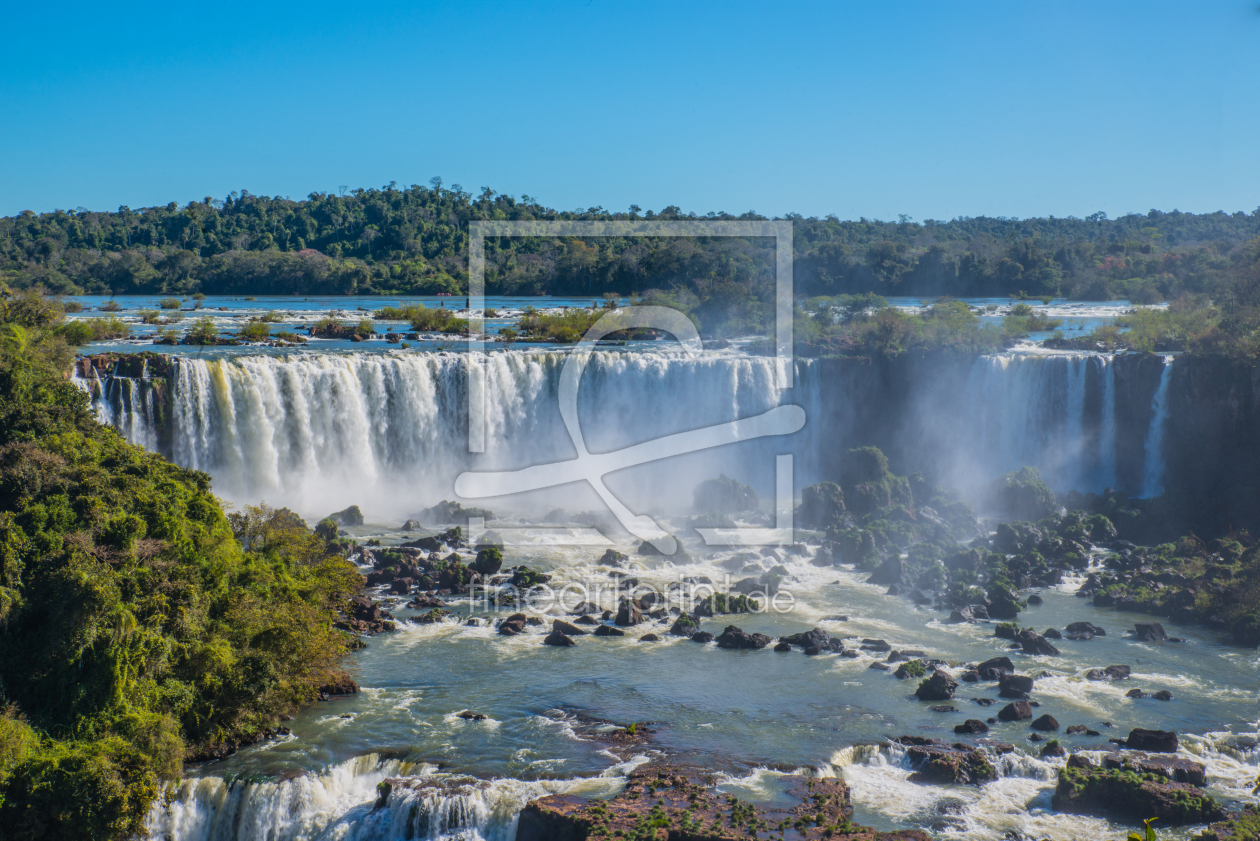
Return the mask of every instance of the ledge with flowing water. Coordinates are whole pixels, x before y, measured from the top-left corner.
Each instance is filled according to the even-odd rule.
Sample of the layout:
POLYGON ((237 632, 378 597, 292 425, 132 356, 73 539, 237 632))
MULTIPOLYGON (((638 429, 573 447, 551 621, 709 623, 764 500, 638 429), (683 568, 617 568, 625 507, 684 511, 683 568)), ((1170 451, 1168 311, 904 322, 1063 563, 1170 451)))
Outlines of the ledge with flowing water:
MULTIPOLYGON (((787 393, 776 390, 775 359, 719 355, 694 360, 675 355, 598 352, 583 380, 580 405, 584 433, 592 451, 607 450, 764 411, 784 400, 805 407, 807 428, 786 441, 765 441, 688 457, 675 465, 624 479, 624 491, 648 504, 669 504, 659 489, 675 487, 684 503, 699 476, 727 473, 768 493, 773 486, 772 455, 786 450, 796 456, 796 487, 835 476, 843 453, 853 446, 878 445, 904 470, 932 473, 944 481, 975 491, 997 475, 1033 464, 1055 489, 1100 492, 1111 486, 1134 496, 1152 495, 1173 482, 1198 486, 1225 469, 1231 449, 1246 464, 1256 461, 1252 437, 1260 392, 1244 373, 1154 355, 1006 354, 967 359, 942 356, 867 360, 829 359, 797 362, 797 386, 787 393), (1199 446, 1223 459, 1205 466, 1192 456, 1199 446)), ((219 494, 237 501, 267 500, 306 511, 335 510, 349 504, 372 505, 400 517, 449 496, 454 476, 464 469, 506 469, 574 457, 555 399, 564 353, 510 352, 485 355, 488 453, 476 457, 467 454, 467 355, 442 353, 326 354, 128 361, 126 356, 80 360, 77 376, 102 417, 129 438, 183 465, 212 473, 219 494)))

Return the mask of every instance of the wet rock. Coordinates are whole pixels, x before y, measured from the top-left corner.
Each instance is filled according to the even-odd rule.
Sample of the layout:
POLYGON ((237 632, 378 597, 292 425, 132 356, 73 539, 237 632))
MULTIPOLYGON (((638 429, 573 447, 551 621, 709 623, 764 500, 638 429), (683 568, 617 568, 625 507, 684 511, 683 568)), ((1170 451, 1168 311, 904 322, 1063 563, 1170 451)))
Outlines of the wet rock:
POLYGON ((1009 674, 1015 672, 1015 668, 1012 662, 1008 657, 1002 656, 987 660, 977 666, 977 671, 981 680, 990 681, 1000 680, 1001 674, 1009 674))
POLYGON ((1106 636, 1106 631, 1102 628, 1085 621, 1079 621, 1068 624, 1065 630, 1070 633, 1086 633, 1092 636, 1106 636))
POLYGON ((625 554, 609 547, 605 552, 597 561, 596 563, 600 565, 616 568, 621 568, 629 561, 629 557, 625 554))
POLYGON ((498 627, 498 633, 502 635, 518 635, 524 632, 525 626, 525 621, 508 619, 503 621, 498 627))
POLYGON ((812 646, 821 647, 828 644, 829 636, 826 631, 814 627, 811 631, 792 634, 787 636, 781 637, 779 641, 791 645, 806 647, 812 646))
POLYGON ((1176 752, 1179 745, 1177 734, 1171 731, 1151 730, 1140 728, 1133 728, 1125 742, 1127 748, 1134 750, 1154 752, 1176 752))
POLYGON ((1062 633, 1054 628, 1048 628, 1041 635, 1047 639, 1062 639, 1062 633))
POLYGON ((552 628, 553 632, 558 632, 570 637, 587 634, 588 632, 569 623, 562 620, 557 619, 552 622, 552 628))
POLYGON ((544 645, 560 647, 571 647, 575 645, 574 640, 557 630, 547 635, 543 641, 544 645))
POLYGON ((1109 680, 1117 680, 1130 678, 1131 672, 1131 668, 1127 665, 1112 665, 1107 667, 1103 671, 1109 680))
POLYGON ((887 671, 891 671, 891 667, 885 663, 881 662, 872 662, 868 667, 868 669, 887 671))
POLYGON ((1168 639, 1165 631, 1160 623, 1150 622, 1152 623, 1135 623, 1135 636, 1140 641, 1162 641, 1168 639))
POLYGON ((934 705, 929 708, 931 711, 939 713, 948 713, 957 712, 955 707, 948 705, 934 705))
POLYGON ((1020 640, 1023 652, 1032 655, 1039 655, 1056 656, 1060 654, 1060 651, 1041 635, 1034 633, 1024 633, 1020 640))
POLYGON ((616 624, 623 627, 627 627, 639 624, 644 621, 643 613, 639 605, 636 601, 623 599, 619 606, 615 621, 616 624))
POLYGON ((326 518, 334 521, 337 525, 347 527, 364 525, 364 517, 360 509, 357 505, 352 505, 341 511, 331 514, 326 518))
POLYGON ((1043 600, 1041 596, 1036 594, 1030 594, 1026 600, 1028 605, 1032 606, 1035 605, 1039 605, 1043 604, 1043 600))
POLYGON ((1134 773, 1129 769, 1103 769, 1079 767, 1066 767, 1059 772, 1059 780, 1051 803, 1057 811, 1103 817, 1135 823, 1151 817, 1158 818, 1161 826, 1200 823, 1217 820, 1224 814, 1222 808, 1201 789, 1187 783, 1160 780, 1159 775, 1134 773))
POLYGON ((589 615, 583 615, 575 620, 575 624, 580 625, 596 625, 600 623, 589 615))
POLYGON ((1028 738, 1030 741, 1037 742, 1045 741, 1045 737, 1039 733, 1033 732, 1035 733, 1030 734, 1028 738))
POLYGON ((982 706, 991 706, 996 703, 996 699, 981 697, 983 698, 973 698, 974 702, 982 706))
POLYGON ((989 731, 989 726, 982 721, 974 719, 968 719, 965 722, 954 727, 954 733, 961 735, 973 735, 984 734, 989 731))
POLYGON ((1151 695, 1152 698, 1163 701, 1170 701, 1174 699, 1170 691, 1166 690, 1159 690, 1151 695))
POLYGON ((701 631, 694 634, 690 637, 691 641, 701 643, 705 643, 712 642, 715 637, 711 632, 701 631))
POLYGON ((657 634, 649 633, 640 637, 640 642, 655 642, 660 640, 660 638, 657 634))
POLYGON ((574 609, 570 613, 573 615, 586 615, 600 613, 601 611, 598 605, 592 602, 584 601, 576 605, 574 609))
POLYGON ((785 642, 778 642, 774 647, 774 651, 779 652, 788 652, 792 651, 792 646, 785 642))
POLYGON ((407 532, 420 530, 424 527, 422 525, 418 520, 412 519, 408 519, 401 527, 401 531, 407 532))
POLYGON ((998 779, 997 771, 980 751, 963 746, 959 748, 938 743, 916 744, 907 742, 929 741, 903 738, 896 740, 908 746, 908 760, 914 771, 910 777, 911 781, 942 785, 980 785, 998 779))
POLYGON ((732 649, 761 649, 766 647, 771 640, 768 636, 758 633, 748 634, 736 626, 731 625, 726 627, 722 633, 716 639, 718 647, 732 649))
POLYGON ((1205 766, 1197 761, 1178 756, 1139 756, 1126 758, 1124 765, 1142 773, 1160 774, 1172 780, 1201 787, 1207 785, 1205 766))
POLYGON ((669 631, 672 635, 689 637, 694 635, 698 631, 700 626, 698 620, 688 615, 683 614, 674 622, 669 631))
POLYGON ((1004 721, 1014 721, 1027 720, 1032 718, 1032 710, 1029 704, 1025 701, 1015 701, 1002 708, 998 714, 998 718, 1004 721))
POLYGON ((1138 688, 1134 688, 1126 692, 1126 697, 1131 698, 1136 698, 1138 699, 1146 697, 1146 693, 1142 689, 1138 688))
POLYGON ((336 696, 354 694, 360 692, 359 687, 354 680, 344 673, 340 673, 331 681, 319 687, 318 691, 321 696, 336 696))
POLYGON ((1067 750, 1060 744, 1056 740, 1052 740, 1043 747, 1040 752, 1041 758, 1058 757, 1062 757, 1067 755, 1067 750))
POLYGON ((487 547, 480 550, 475 559, 468 567, 472 571, 484 576, 497 574, 502 568, 503 564, 502 550, 497 547, 487 547))
POLYGON ((937 669, 933 674, 921 683, 915 693, 920 700, 929 701, 951 700, 954 696, 958 683, 953 677, 943 670, 937 669))
POLYGON ((1026 700, 1034 687, 1034 680, 1031 676, 1011 674, 1002 674, 999 678, 999 697, 1026 700))
POLYGON ((926 676, 927 670, 922 661, 916 659, 901 664, 893 674, 899 679, 918 678, 922 678, 926 676))
POLYGON ((468 720, 479 721, 486 720, 487 716, 484 714, 472 712, 472 711, 465 710, 457 714, 457 717, 463 719, 468 720))
POLYGON ((979 682, 980 678, 978 670, 970 669, 962 672, 959 677, 961 681, 970 683, 979 682))
POLYGON ((1049 714, 1044 714, 1031 722, 1031 728, 1044 731, 1056 731, 1060 729, 1059 721, 1049 714))
POLYGON ((975 621, 974 613, 970 607, 954 608, 946 622, 952 624, 969 623, 975 621))
POLYGON ((624 637, 626 633, 622 630, 611 626, 600 624, 594 632, 594 636, 605 637, 624 637))
POLYGON ((880 639, 862 639, 861 644, 861 648, 868 651, 888 652, 892 650, 892 646, 884 640, 880 639))

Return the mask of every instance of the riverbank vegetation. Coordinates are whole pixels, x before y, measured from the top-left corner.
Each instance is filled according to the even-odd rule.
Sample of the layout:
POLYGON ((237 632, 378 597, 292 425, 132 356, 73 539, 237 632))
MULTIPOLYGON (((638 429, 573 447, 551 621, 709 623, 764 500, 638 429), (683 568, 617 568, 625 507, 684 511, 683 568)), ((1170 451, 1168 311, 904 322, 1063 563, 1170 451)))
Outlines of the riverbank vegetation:
POLYGON ((348 639, 331 627, 338 609, 360 585, 357 573, 291 512, 260 507, 227 516, 211 493, 208 475, 173 465, 126 442, 94 418, 85 394, 65 378, 74 354, 63 312, 53 300, 0 287, 0 619, 6 632, 0 636, 0 822, 8 839, 123 838, 137 832, 152 801, 193 756, 215 756, 255 740, 287 712, 316 699, 319 687, 334 677, 348 639))

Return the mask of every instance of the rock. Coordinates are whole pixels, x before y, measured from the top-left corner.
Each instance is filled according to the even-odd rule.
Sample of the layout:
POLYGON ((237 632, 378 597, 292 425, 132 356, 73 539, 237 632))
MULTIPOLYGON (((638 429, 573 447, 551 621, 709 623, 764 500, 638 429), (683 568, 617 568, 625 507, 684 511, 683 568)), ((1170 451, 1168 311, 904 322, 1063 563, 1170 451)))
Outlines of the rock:
POLYGON ((868 583, 886 586, 903 584, 904 566, 900 557, 893 556, 884 561, 867 580, 868 583))
POLYGON ((972 610, 969 606, 952 610, 950 616, 946 621, 950 624, 957 624, 973 622, 975 618, 972 610))
POLYGON ((868 669, 887 671, 891 671, 891 667, 885 663, 881 662, 872 662, 868 667, 868 669))
POLYGON ((1002 674, 999 678, 999 697, 1026 700, 1029 694, 1034 690, 1034 679, 1030 676, 1011 674, 1002 674))
POLYGON ((1061 652, 1041 635, 1033 633, 1025 633, 1020 640, 1023 652, 1029 654, 1036 655, 1057 656, 1061 652))
POLYGON ((869 651, 888 652, 892 650, 892 646, 884 640, 880 639, 861 639, 861 648, 869 651))
POLYGON ((610 548, 597 560, 596 564, 617 568, 623 567, 629 560, 628 556, 614 549, 610 548))
POLYGON ((356 682, 344 673, 340 673, 334 679, 318 688, 319 695, 336 696, 354 694, 358 693, 360 690, 356 682))
POLYGON ((1102 628, 1091 623, 1082 621, 1079 621, 1068 624, 1065 630, 1070 633, 1087 633, 1093 636, 1106 636, 1106 631, 1102 628))
POLYGON ((938 669, 920 684, 915 693, 920 700, 927 701, 934 701, 949 700, 953 698, 958 685, 957 681, 945 671, 938 669))
POLYGON ((480 721, 488 719, 486 715, 465 710, 457 714, 457 717, 466 720, 480 721))
POLYGON ((518 635, 524 632, 526 624, 524 620, 513 620, 509 619, 502 622, 498 628, 498 633, 502 635, 518 635))
POLYGON ((625 627, 636 625, 644 621, 643 614, 638 603, 632 600, 624 599, 620 603, 615 620, 615 623, 620 626, 625 627))
POLYGON ((672 635, 689 637, 694 635, 699 629, 699 622, 693 617, 683 614, 674 622, 669 631, 672 635))
POLYGON ((1174 699, 1170 691, 1166 690, 1159 690, 1151 695, 1152 698, 1163 701, 1170 701, 1174 699))
POLYGON ((1178 756, 1158 756, 1154 757, 1130 757, 1125 764, 1142 773, 1156 773, 1175 781, 1201 787, 1207 785, 1205 766, 1197 761, 1178 756))
POLYGON ((1168 638, 1161 624, 1153 622, 1151 623, 1135 623, 1135 636, 1140 641, 1162 641, 1168 638))
POLYGON ((501 548, 491 546, 479 550, 475 560, 468 565, 468 569, 483 576, 488 576, 496 574, 503 568, 503 557, 501 548))
MULTIPOLYGON (((979 751, 972 749, 963 749, 937 744, 909 744, 908 749, 908 760, 914 771, 910 777, 912 781, 930 784, 953 785, 980 785, 998 779, 997 771, 979 751)), ((908 741, 903 738, 898 740, 904 744, 908 741)))
POLYGON ((843 520, 846 512, 843 492, 839 486, 829 481, 803 488, 801 494, 802 503, 795 513, 799 526, 812 529, 826 530, 828 526, 843 520))
POLYGON ((1015 668, 1012 662, 1008 657, 1003 656, 989 659, 978 665, 976 669, 981 680, 990 681, 1000 680, 1002 674, 1011 674, 1015 672, 1015 668))
POLYGON ((575 645, 574 640, 557 630, 554 630, 544 638, 543 643, 545 645, 561 647, 571 647, 575 645))
POLYGON ((408 519, 401 527, 401 531, 407 532, 419 530, 423 528, 422 524, 418 521, 414 519, 408 519))
POLYGON ((1030 705, 1025 701, 1015 701, 1002 708, 998 714, 998 718, 1004 721, 1014 721, 1027 720, 1032 718, 1032 713, 1030 705))
POLYGON ((695 642, 702 643, 712 642, 714 639, 714 635, 709 632, 701 631, 692 635, 690 639, 695 642))
POLYGON ((1127 769, 1095 769, 1080 767, 1066 767, 1059 772, 1059 781, 1052 799, 1052 808, 1063 812, 1107 817, 1132 823, 1155 817, 1162 826, 1202 823, 1219 819, 1223 814, 1221 807, 1201 789, 1187 783, 1157 781, 1159 776, 1136 774, 1127 769))
POLYGON ((621 629, 606 625, 601 625, 598 626, 594 632, 594 636, 605 637, 613 637, 611 636, 621 637, 625 636, 625 632, 621 629))
POLYGON ((558 632, 570 637, 587 634, 588 632, 569 623, 562 620, 557 619, 552 622, 552 628, 553 632, 558 632))
POLYGON ((732 649, 762 649, 771 642, 769 637, 760 633, 748 634, 736 626, 731 625, 726 627, 722 634, 716 638, 718 647, 732 649))
POLYGON ((773 650, 776 652, 789 652, 792 650, 792 646, 785 642, 780 642, 775 645, 773 650))
POLYGON ((927 674, 927 670, 922 661, 916 659, 901 664, 893 674, 899 679, 916 678, 923 678, 927 674))
POLYGON ((939 713, 951 713, 957 711, 955 707, 948 705, 934 705, 929 708, 931 711, 939 713))
POLYGON ((583 615, 575 620, 575 624, 582 625, 596 625, 600 623, 589 615, 583 615))
POLYGON ((1142 689, 1138 688, 1134 688, 1126 692, 1126 697, 1131 698, 1136 698, 1140 699, 1146 697, 1146 693, 1142 689))
POLYGON ((963 723, 954 727, 954 733, 961 735, 975 735, 987 733, 989 730, 989 726, 982 721, 974 719, 968 719, 963 723))
POLYGON ((812 841, 823 838, 824 827, 844 826, 843 837, 905 841, 928 841, 928 835, 916 830, 880 834, 851 824, 852 809, 848 787, 840 778, 784 777, 785 794, 772 805, 755 805, 731 799, 728 795, 710 788, 703 769, 649 763, 630 772, 624 791, 609 799, 587 799, 572 795, 551 795, 528 803, 521 811, 515 835, 516 841, 582 841, 619 838, 687 839, 691 841, 729 841, 752 838, 749 827, 800 827, 788 837, 812 841))
POLYGON ((1124 744, 1130 749, 1152 752, 1164 752, 1175 753, 1179 746, 1177 734, 1171 731, 1151 730, 1140 728, 1133 728, 1124 744))
POLYGON ((1128 665, 1112 665, 1105 668, 1103 671, 1107 679, 1112 680, 1126 679, 1130 677, 1131 669, 1128 665))
POLYGON ((1067 755, 1066 749, 1060 744, 1056 740, 1052 740, 1045 745, 1040 752, 1041 758, 1056 757, 1062 757, 1067 755))
POLYGON ((658 635, 651 633, 642 635, 639 639, 640 642, 652 642, 659 641, 660 637, 658 635))
POLYGON ((1032 606, 1035 605, 1043 605, 1043 600, 1041 596, 1036 594, 1030 594, 1026 600, 1028 605, 1032 606))
POLYGON ((1031 728, 1044 731, 1056 731, 1060 729, 1059 722, 1052 716, 1048 714, 1044 714, 1031 722, 1031 728))
POLYGON ((826 631, 814 627, 811 631, 798 633, 786 636, 780 638, 780 642, 803 647, 807 647, 812 646, 821 647, 827 644, 829 640, 829 636, 826 631))
POLYGON ((1020 629, 1013 623, 1002 622, 995 626, 994 635, 996 638, 1009 639, 1014 640, 1020 629))
POLYGON ((356 505, 352 505, 341 511, 328 515, 327 519, 332 520, 340 526, 360 526, 364 525, 364 518, 360 508, 356 505))
POLYGON ((693 507, 698 514, 712 513, 735 513, 754 510, 758 507, 759 496, 754 489, 722 474, 717 478, 704 481, 695 487, 693 494, 693 507))

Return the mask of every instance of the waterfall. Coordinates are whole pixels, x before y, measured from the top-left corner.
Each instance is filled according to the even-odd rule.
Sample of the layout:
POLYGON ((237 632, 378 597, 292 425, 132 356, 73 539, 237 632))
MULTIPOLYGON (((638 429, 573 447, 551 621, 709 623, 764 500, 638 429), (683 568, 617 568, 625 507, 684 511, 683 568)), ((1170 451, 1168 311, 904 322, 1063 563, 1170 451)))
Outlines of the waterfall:
POLYGON ((1163 480, 1165 467, 1163 449, 1164 432, 1169 412, 1169 401, 1167 393, 1172 373, 1171 357, 1165 357, 1158 387, 1152 401, 1151 412, 1152 417, 1144 444, 1144 465, 1142 497, 1149 498, 1160 495, 1163 491, 1163 480))
POLYGON ((1101 418, 1101 433, 1099 437, 1098 460, 1099 470, 1094 490, 1101 490, 1115 486, 1117 482, 1116 435, 1115 372, 1114 357, 1100 357, 1101 373, 1103 381, 1103 396, 1101 418))
POLYGON ((342 763, 319 773, 278 780, 205 777, 184 779, 170 801, 158 800, 147 817, 142 838, 146 841, 313 841, 320 838, 341 841, 391 841, 405 838, 438 841, 512 841, 521 808, 530 800, 556 793, 613 794, 624 781, 613 773, 603 777, 562 781, 483 780, 438 772, 436 766, 389 759, 371 753, 342 763), (376 808, 380 785, 388 780, 389 794, 382 808, 376 808))
MULTIPOLYGON (((442 499, 453 498, 453 480, 462 470, 503 470, 574 458, 574 449, 560 417, 557 394, 565 353, 508 351, 474 357, 455 353, 363 353, 175 359, 170 402, 169 457, 178 464, 211 473, 218 494, 233 502, 282 504, 313 517, 356 503, 379 518, 405 518, 442 499), (467 453, 467 383, 470 364, 484 366, 487 453, 467 453)), ((797 387, 788 393, 777 389, 780 362, 773 358, 713 354, 693 359, 670 353, 601 352, 593 353, 578 396, 582 430, 591 452, 608 451, 677 432, 758 414, 785 402, 804 403, 808 414, 821 391, 808 361, 797 362, 797 387)), ((609 485, 641 510, 688 504, 696 482, 724 472, 769 494, 774 488, 774 453, 818 450, 809 426, 792 441, 768 438, 623 470, 609 477, 609 485)), ((159 437, 144 417, 121 419, 117 407, 128 403, 106 395, 95 399, 100 415, 134 442, 153 448, 159 437)), ((536 501, 541 505, 598 505, 598 499, 575 485, 536 501)), ((797 466, 797 485, 813 480, 809 459, 797 466)))
POLYGON ((1048 484, 1059 489, 1100 490, 1115 482, 1116 461, 1115 382, 1112 358, 1083 354, 1004 354, 978 358, 968 379, 967 396, 960 419, 965 447, 979 452, 977 458, 986 477, 1019 469, 1027 464, 1038 467, 1048 484), (1095 366, 1102 389, 1097 450, 1090 447, 1091 421, 1087 409, 1091 365, 1095 366))

